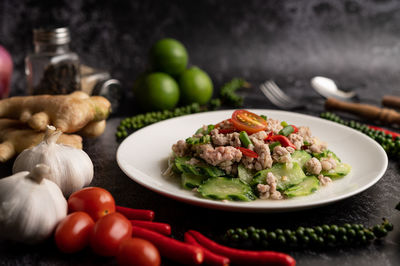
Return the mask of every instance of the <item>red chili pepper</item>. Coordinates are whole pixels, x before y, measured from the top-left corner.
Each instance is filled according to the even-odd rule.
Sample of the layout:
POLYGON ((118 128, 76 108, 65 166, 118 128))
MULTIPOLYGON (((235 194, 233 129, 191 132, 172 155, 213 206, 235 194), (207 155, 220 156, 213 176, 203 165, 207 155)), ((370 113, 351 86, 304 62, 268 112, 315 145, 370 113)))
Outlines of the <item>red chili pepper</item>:
POLYGON ((368 126, 369 128, 380 131, 384 132, 386 134, 391 134, 393 139, 395 139, 398 135, 400 138, 400 133, 395 132, 384 129, 380 127, 369 125, 368 126))
POLYGON ((201 264, 204 260, 204 253, 202 248, 188 244, 147 229, 137 226, 132 226, 132 236, 142 238, 149 241, 156 246, 162 256, 167 258, 171 260, 182 264, 193 265, 197 265, 201 264))
POLYGON ((281 146, 285 147, 289 147, 288 146, 293 148, 296 149, 296 146, 286 137, 282 135, 274 135, 268 138, 269 141, 279 141, 281 145, 281 146))
POLYGON ((142 220, 151 221, 153 220, 155 215, 154 211, 150 210, 138 209, 127 208, 129 207, 116 206, 116 212, 118 212, 122 214, 127 218, 131 220, 142 220))
POLYGON ((255 152, 249 149, 242 147, 237 147, 237 149, 239 149, 242 153, 244 155, 248 157, 254 158, 258 158, 258 154, 255 152))
POLYGON ((201 246, 208 249, 213 252, 220 255, 228 257, 233 264, 252 265, 269 265, 290 266, 294 266, 296 262, 294 258, 284 253, 277 252, 271 251, 258 251, 242 250, 228 247, 221 245, 206 237, 200 233, 193 230, 189 230, 188 233, 190 233, 201 246))
POLYGON ((297 133, 298 132, 298 128, 296 127, 297 126, 291 125, 292 126, 294 130, 293 133, 297 133))
POLYGON ((202 248, 204 253, 204 263, 208 265, 222 266, 226 266, 230 264, 230 262, 229 258, 214 253, 209 250, 208 249, 201 246, 190 233, 186 232, 184 235, 184 238, 185 242, 202 248))
POLYGON ((171 235, 171 227, 169 224, 156 222, 139 220, 130 220, 131 224, 137 226, 151 230, 167 236, 170 235, 171 235))

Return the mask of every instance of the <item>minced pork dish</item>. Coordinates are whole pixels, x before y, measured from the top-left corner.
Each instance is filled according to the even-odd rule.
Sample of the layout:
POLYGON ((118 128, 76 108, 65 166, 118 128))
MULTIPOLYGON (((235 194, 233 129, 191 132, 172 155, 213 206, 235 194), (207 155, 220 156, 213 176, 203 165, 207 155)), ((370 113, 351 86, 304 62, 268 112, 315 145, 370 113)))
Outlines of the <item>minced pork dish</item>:
POLYGON ((293 197, 309 195, 320 187, 329 185, 334 179, 344 177, 350 172, 351 168, 348 164, 344 163, 331 151, 327 147, 326 143, 313 136, 309 128, 305 126, 293 125, 244 110, 235 110, 231 117, 215 125, 204 125, 191 136, 184 140, 180 140, 172 146, 173 154, 169 161, 169 167, 165 173, 167 175, 178 175, 181 179, 182 186, 186 189, 191 189, 203 197, 218 200, 252 201, 258 198, 266 200, 281 200, 293 197))

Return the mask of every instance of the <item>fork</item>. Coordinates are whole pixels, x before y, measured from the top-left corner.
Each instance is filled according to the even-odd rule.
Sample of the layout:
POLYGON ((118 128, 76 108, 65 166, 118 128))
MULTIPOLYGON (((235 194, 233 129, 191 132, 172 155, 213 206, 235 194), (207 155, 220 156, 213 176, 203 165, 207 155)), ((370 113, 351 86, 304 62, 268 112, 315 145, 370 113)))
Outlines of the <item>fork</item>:
POLYGON ((282 109, 286 109, 288 110, 305 107, 305 104, 300 103, 298 100, 291 98, 280 89, 274 81, 270 80, 267 81, 260 85, 260 89, 263 93, 273 104, 282 109))

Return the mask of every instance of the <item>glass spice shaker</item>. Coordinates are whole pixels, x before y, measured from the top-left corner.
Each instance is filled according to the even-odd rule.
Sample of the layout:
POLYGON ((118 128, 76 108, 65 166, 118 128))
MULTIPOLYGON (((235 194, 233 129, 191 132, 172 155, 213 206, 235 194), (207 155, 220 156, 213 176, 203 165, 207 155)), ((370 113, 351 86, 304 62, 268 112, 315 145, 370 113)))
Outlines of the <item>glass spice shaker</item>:
POLYGON ((63 28, 47 29, 34 29, 33 33, 34 49, 34 53, 27 56, 25 60, 25 68, 28 84, 28 94, 32 95, 41 94, 68 94, 76 90, 80 90, 79 58, 77 54, 70 51, 69 45, 70 41, 70 34, 68 28, 64 27, 63 28))

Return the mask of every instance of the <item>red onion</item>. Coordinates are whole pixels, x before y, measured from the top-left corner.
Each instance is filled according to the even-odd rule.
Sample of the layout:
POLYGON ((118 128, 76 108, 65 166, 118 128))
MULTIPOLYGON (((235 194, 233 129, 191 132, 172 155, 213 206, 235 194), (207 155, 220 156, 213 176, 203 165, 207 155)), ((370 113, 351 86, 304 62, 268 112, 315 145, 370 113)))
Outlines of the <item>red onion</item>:
POLYGON ((13 68, 13 63, 10 55, 6 49, 0 45, 0 99, 3 98, 8 97, 10 89, 10 85, 12 72, 13 68))

